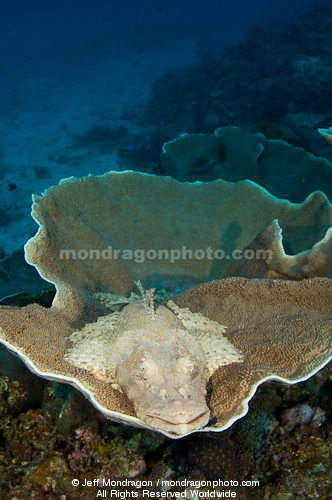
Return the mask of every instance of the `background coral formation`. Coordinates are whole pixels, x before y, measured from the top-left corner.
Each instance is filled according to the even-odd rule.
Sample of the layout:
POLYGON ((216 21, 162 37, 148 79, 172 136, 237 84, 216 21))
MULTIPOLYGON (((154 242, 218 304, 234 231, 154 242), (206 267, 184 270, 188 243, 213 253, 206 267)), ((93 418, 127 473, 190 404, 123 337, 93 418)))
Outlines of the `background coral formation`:
POLYGON ((154 83, 150 100, 145 113, 144 123, 154 126, 165 133, 170 138, 185 132, 194 133, 212 132, 217 126, 233 125, 249 127, 258 122, 269 122, 292 129, 298 137, 314 148, 319 142, 316 136, 317 126, 329 127, 331 88, 331 69, 330 65, 331 49, 325 38, 330 34, 332 15, 331 5, 314 8, 303 15, 288 22, 281 20, 267 27, 251 26, 245 41, 221 51, 211 43, 201 47, 201 62, 184 69, 169 71, 154 83))

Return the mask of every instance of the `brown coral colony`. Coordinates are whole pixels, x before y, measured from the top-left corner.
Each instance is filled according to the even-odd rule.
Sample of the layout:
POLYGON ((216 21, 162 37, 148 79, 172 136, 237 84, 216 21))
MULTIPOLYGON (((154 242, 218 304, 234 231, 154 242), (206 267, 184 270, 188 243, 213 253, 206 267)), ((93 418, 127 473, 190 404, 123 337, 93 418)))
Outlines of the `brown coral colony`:
MULTIPOLYGON (((42 377, 70 384, 82 392, 101 413, 115 421, 158 431, 175 439, 194 432, 223 431, 247 413, 249 401, 260 384, 271 379, 291 384, 307 380, 332 359, 331 277, 332 271, 331 241, 332 207, 323 193, 315 191, 299 204, 276 198, 263 188, 251 181, 228 182, 220 179, 210 182, 180 182, 171 178, 125 171, 78 179, 70 178, 47 190, 43 196, 35 196, 32 212, 40 230, 25 246, 26 260, 36 267, 42 277, 55 285, 57 291, 51 309, 33 303, 22 308, 0 307, 0 342, 18 355, 31 371, 42 377), (158 304, 151 289, 157 281, 172 290, 179 286, 186 290, 158 304), (218 258, 220 248, 230 256, 235 248, 259 257, 254 259, 218 258), (142 258, 150 249, 163 250, 165 258, 142 258), (180 253, 189 251, 201 258, 186 258, 180 253), (293 251, 291 256, 284 251, 283 243, 293 251), (72 213, 81 214, 72 225, 72 213)), ((258 157, 263 157, 260 166, 280 147, 285 158, 292 147, 277 141, 270 141, 227 127, 206 140, 206 148, 214 154, 222 142, 231 162, 243 161, 230 150, 235 137, 241 137, 250 147, 252 169, 256 169, 258 157)), ((195 148, 195 141, 200 140, 199 152, 204 145, 205 137, 182 136, 164 147, 163 164, 171 173, 177 169, 177 155, 194 160, 186 148, 195 148)), ((301 150, 301 158, 318 166, 318 160, 301 150)), ((330 166, 325 159, 318 168, 325 171, 330 166)), ((186 166, 190 180, 193 174, 189 160, 186 166)))

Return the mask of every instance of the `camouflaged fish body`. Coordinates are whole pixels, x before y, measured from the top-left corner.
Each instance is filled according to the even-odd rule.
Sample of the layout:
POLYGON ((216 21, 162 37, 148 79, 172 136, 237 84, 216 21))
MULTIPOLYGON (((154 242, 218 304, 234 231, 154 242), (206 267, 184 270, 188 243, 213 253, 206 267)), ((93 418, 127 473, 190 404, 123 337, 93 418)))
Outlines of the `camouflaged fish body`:
POLYGON ((101 380, 109 382, 113 387, 124 392, 134 405, 137 417, 154 429, 182 435, 202 428, 209 422, 210 413, 206 400, 206 387, 209 376, 222 365, 241 361, 241 354, 223 337, 224 327, 184 308, 178 308, 172 301, 168 301, 167 307, 161 305, 154 310, 153 291, 144 292, 144 299, 134 301, 126 306, 120 311, 101 318, 96 322, 73 334, 70 339, 73 343, 73 348, 68 351, 65 359, 77 367, 85 369, 101 380))

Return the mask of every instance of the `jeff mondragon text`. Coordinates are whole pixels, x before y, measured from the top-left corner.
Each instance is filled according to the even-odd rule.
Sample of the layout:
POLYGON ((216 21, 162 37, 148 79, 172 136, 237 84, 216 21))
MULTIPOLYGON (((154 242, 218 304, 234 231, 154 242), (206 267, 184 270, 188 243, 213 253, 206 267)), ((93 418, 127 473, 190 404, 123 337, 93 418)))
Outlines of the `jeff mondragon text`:
MULTIPOLYGON (((247 481, 227 480, 203 480, 203 481, 183 479, 184 480, 163 480, 157 479, 156 485, 168 488, 173 487, 180 486, 185 488, 190 487, 198 488, 205 487, 227 487, 250 486, 259 486, 259 481, 247 481)), ((80 484, 83 486, 112 487, 117 486, 128 487, 134 487, 139 489, 150 486, 154 486, 153 482, 149 480, 144 481, 124 479, 125 480, 113 480, 104 478, 102 479, 86 480, 80 484)))

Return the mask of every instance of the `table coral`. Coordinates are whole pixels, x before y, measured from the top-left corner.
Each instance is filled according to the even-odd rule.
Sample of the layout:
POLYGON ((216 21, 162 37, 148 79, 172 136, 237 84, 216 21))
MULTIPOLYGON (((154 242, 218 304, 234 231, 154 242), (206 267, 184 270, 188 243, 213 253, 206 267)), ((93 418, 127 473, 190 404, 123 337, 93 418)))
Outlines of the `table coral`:
POLYGON ((88 297, 92 316, 106 312, 91 295, 96 292, 106 292, 126 295, 135 288, 134 281, 141 280, 146 289, 159 283, 166 288, 181 286, 185 288, 214 279, 220 279, 234 259, 233 250, 243 250, 271 220, 277 219, 284 232, 284 244, 295 254, 311 247, 325 236, 326 231, 332 224, 332 207, 325 195, 318 192, 311 195, 302 204, 294 204, 284 200, 278 200, 261 187, 249 181, 234 183, 219 180, 209 183, 180 183, 173 179, 127 171, 119 173, 111 172, 99 177, 90 176, 82 179, 63 179, 59 185, 49 188, 42 197, 34 196, 32 214, 40 227, 38 233, 25 246, 26 260, 35 266, 42 277, 56 285, 57 291, 54 306, 66 309, 77 308, 79 300, 85 310, 88 297))
POLYGON ((332 127, 330 127, 327 129, 319 128, 318 131, 330 146, 332 146, 332 127))
MULTIPOLYGON (((200 285, 158 306, 150 303, 150 319, 141 314, 132 315, 125 328, 118 328, 131 311, 142 306, 133 303, 112 314, 98 298, 104 293, 127 294, 134 289, 134 279, 142 278, 145 287, 158 283, 188 287, 221 276, 231 260, 232 250, 241 251, 272 218, 278 217, 284 230, 285 242, 294 253, 301 252, 323 238, 332 221, 332 207, 322 193, 314 193, 299 205, 275 198, 253 182, 228 183, 220 180, 209 183, 182 184, 172 179, 130 172, 111 172, 100 177, 91 176, 81 179, 67 179, 46 191, 43 197, 34 197, 33 216, 40 226, 38 233, 25 246, 26 257, 45 279, 54 283, 57 291, 51 309, 32 304, 22 309, 3 306, 0 310, 0 342, 20 356, 31 370, 43 377, 68 383, 76 387, 106 416, 120 422, 136 426, 154 428, 172 437, 178 437, 202 428, 206 431, 226 429, 247 412, 247 404, 259 384, 272 378, 291 383, 307 379, 331 359, 330 317, 331 287, 328 279, 313 279, 300 283, 289 281, 228 279, 200 285), (160 418, 148 423, 147 418, 161 411, 159 405, 169 408, 166 388, 151 383, 150 375, 146 375, 147 390, 161 389, 159 402, 143 413, 132 391, 135 384, 124 382, 107 352, 121 352, 127 355, 132 331, 144 333, 143 322, 152 339, 154 321, 164 338, 169 325, 177 325, 180 340, 192 335, 203 350, 206 358, 201 368, 211 380, 200 392, 204 400, 205 420, 194 426, 166 428, 160 418), (168 253, 168 258, 157 258, 159 251, 168 253), (203 394, 208 389, 208 410, 203 394), (181 258, 181 250, 189 253, 188 258, 181 258), (211 348, 218 336, 219 348, 211 348), (212 419, 210 425, 206 425, 210 410, 212 419), (220 251, 230 254, 219 258, 220 251), (205 240, 209 246, 202 250, 205 240)), ((197 362, 187 361, 177 369, 183 378, 185 370, 197 375, 197 362)), ((189 400, 190 390, 181 384, 173 388, 189 400)), ((174 343, 168 343, 167 354, 177 351, 174 343)), ((163 366, 164 372, 175 379, 173 370, 163 366)), ((139 362, 151 364, 153 360, 141 358, 139 362)), ((183 419, 181 411, 175 415, 183 419)))
MULTIPOLYGON (((161 159, 161 166, 163 173, 183 182, 208 181, 219 179, 236 182, 248 179, 258 183, 276 197, 300 203, 314 191, 323 191, 330 199, 332 194, 330 184, 325 180, 330 178, 332 170, 332 164, 327 159, 315 156, 299 147, 294 147, 282 140, 268 139, 261 133, 252 134, 243 128, 231 126, 217 129, 214 133, 202 134, 183 134, 176 139, 164 144, 161 159)), ((331 143, 331 130, 318 129, 320 133, 331 143)))

